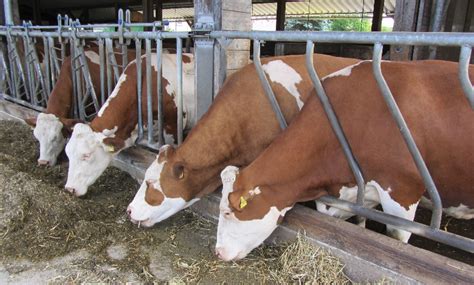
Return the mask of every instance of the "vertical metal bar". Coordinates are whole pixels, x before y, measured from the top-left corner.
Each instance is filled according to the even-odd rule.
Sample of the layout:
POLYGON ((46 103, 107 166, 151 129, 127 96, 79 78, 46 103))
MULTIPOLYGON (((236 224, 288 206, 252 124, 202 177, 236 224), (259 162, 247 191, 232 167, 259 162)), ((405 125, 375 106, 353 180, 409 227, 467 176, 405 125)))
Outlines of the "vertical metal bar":
POLYGON ((83 80, 86 92, 88 89, 93 102, 93 103, 95 110, 96 115, 100 109, 100 105, 97 98, 90 73, 86 57, 85 56, 82 45, 78 45, 78 49, 80 53, 80 63, 82 67, 83 73, 83 80))
POLYGON ((253 58, 255 67, 261 83, 266 95, 270 102, 273 110, 276 116, 279 123, 281 129, 286 129, 287 125, 286 120, 283 115, 280 107, 273 92, 271 87, 263 70, 260 59, 260 40, 255 39, 253 46, 253 58))
MULTIPOLYGON (((355 179, 358 187, 357 198, 357 204, 363 207, 365 190, 365 183, 363 175, 358 163, 355 158, 346 137, 334 111, 315 69, 314 64, 313 52, 314 50, 314 43, 311 41, 307 41, 306 50, 306 67, 310 75, 314 88, 315 86, 316 93, 327 115, 331 125, 340 143, 355 179)), ((364 224, 364 220, 359 216, 359 224, 364 224)))
POLYGON ((8 52, 7 55, 9 63, 10 69, 10 76, 11 88, 10 92, 15 94, 11 94, 11 95, 16 97, 17 99, 19 95, 19 92, 15 76, 15 65, 12 56, 13 51, 13 47, 12 38, 10 34, 10 28, 7 28, 7 48, 8 52))
POLYGON ((181 145, 183 138, 183 103, 183 99, 182 84, 183 86, 182 77, 182 39, 178 37, 176 40, 176 48, 177 52, 176 56, 177 72, 177 87, 176 94, 178 103, 177 110, 178 108, 177 131, 178 145, 181 145))
POLYGON ((463 45, 460 52, 459 67, 459 78, 461 82, 461 85, 467 98, 472 109, 474 109, 474 89, 469 77, 469 64, 471 56, 472 51, 472 47, 467 45, 463 45))
MULTIPOLYGON (((430 31, 433 32, 440 32, 446 15, 446 10, 450 0, 436 0, 435 3, 435 8, 433 18, 433 22, 432 22, 430 31)), ((429 49, 429 59, 435 59, 436 57, 437 51, 437 47, 435 46, 430 46, 429 49)))
MULTIPOLYGON (((64 42, 60 42, 61 50, 61 57, 60 62, 61 60, 61 65, 63 64, 66 56, 66 46, 64 42)), ((71 41, 69 41, 71 46, 72 46, 72 45, 71 41)))
POLYGON ((381 59, 383 47, 382 43, 377 43, 374 45, 373 60, 373 70, 376 81, 387 105, 405 141, 417 167, 422 177, 427 190, 433 204, 433 211, 430 225, 432 228, 439 229, 441 221, 442 207, 441 200, 435 185, 424 161, 417 147, 409 129, 403 117, 383 76, 381 68, 381 59))
POLYGON ((148 143, 152 145, 153 139, 153 115, 152 92, 151 59, 151 43, 150 39, 145 39, 146 62, 146 83, 147 105, 147 131, 148 143))
MULTIPOLYGON (((214 96, 214 90, 215 86, 214 81, 214 76, 225 76, 222 74, 217 75, 215 71, 214 64, 223 63, 224 57, 220 58, 223 61, 218 62, 214 60, 214 40, 203 37, 201 38, 194 38, 194 44, 195 48, 194 53, 194 63, 195 77, 194 86, 195 86, 193 99, 195 103, 189 105, 195 107, 192 109, 187 109, 186 125, 192 126, 205 114, 212 103, 214 96)), ((225 63, 220 67, 222 72, 225 72, 225 63)))
POLYGON ((52 85, 55 85, 56 81, 56 75, 59 74, 59 70, 60 68, 57 61, 57 55, 55 49, 54 40, 52 37, 48 37, 48 54, 50 54, 49 58, 50 60, 50 76, 52 85))
POLYGON ((105 49, 106 57, 106 61, 107 81, 107 97, 109 97, 111 93, 113 88, 112 85, 112 74, 110 58, 110 53, 114 52, 113 51, 112 46, 112 40, 108 38, 105 40, 106 46, 106 51, 105 49))
POLYGON ((99 51, 99 55, 100 75, 100 89, 101 95, 100 93, 101 102, 102 106, 105 102, 105 63, 104 44, 104 40, 101 38, 98 39, 99 51))
POLYGON ((122 60, 122 68, 121 72, 123 73, 124 70, 128 63, 128 48, 125 44, 121 46, 122 60))
POLYGON ((4 7, 5 25, 9 26, 12 25, 13 25, 13 14, 12 9, 11 0, 3 0, 4 7))
MULTIPOLYGON (((162 39, 157 37, 156 42, 156 70, 157 76, 156 74, 157 82, 157 111, 158 119, 157 117, 158 125, 158 141, 160 147, 165 144, 164 136, 163 132, 164 126, 163 128, 164 123, 163 102, 162 79, 162 39)), ((161 36, 161 32, 159 35, 161 36)))
POLYGON ((51 92, 51 79, 50 68, 49 49, 50 51, 49 43, 48 39, 44 36, 41 38, 43 39, 44 51, 44 56, 43 60, 45 67, 45 77, 44 82, 45 80, 45 85, 47 96, 48 99, 51 92))
POLYGON ((30 103, 33 105, 38 106, 38 100, 35 86, 34 69, 33 54, 32 56, 33 51, 31 47, 30 39, 27 33, 23 40, 24 42, 25 59, 24 61, 28 80, 28 84, 30 92, 30 103))
MULTIPOLYGON (((76 59, 75 61, 76 54, 74 51, 74 47, 75 43, 71 40, 70 44, 70 48, 71 52, 70 51, 71 67, 71 74, 73 89, 73 114, 74 118, 80 118, 79 109, 79 105, 78 90, 77 85, 78 85, 76 73, 75 69, 76 63, 76 59)), ((62 57, 63 63, 65 58, 63 58, 62 57)))
POLYGON ((138 134, 137 141, 140 141, 143 137, 143 132, 142 111, 142 82, 141 51, 141 40, 137 38, 135 39, 136 49, 136 59, 137 81, 137 97, 138 119, 138 134))

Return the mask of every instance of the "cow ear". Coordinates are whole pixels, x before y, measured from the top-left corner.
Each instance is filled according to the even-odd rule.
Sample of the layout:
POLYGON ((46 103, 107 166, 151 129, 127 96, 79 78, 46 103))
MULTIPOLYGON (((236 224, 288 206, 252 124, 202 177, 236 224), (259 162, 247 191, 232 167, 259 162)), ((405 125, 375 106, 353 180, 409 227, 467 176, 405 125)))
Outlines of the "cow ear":
POLYGON ((180 180, 184 178, 184 168, 185 168, 183 163, 179 162, 178 162, 173 165, 173 173, 174 177, 180 180))
POLYGON ((36 123, 37 119, 36 117, 31 117, 33 118, 27 118, 24 120, 27 124, 33 128, 36 127, 36 123))
POLYGON ((103 139, 104 149, 108 152, 115 153, 121 150, 125 145, 125 141, 122 139, 115 137, 108 137, 110 138, 105 138, 103 139))
POLYGON ((66 136, 66 138, 71 136, 72 130, 74 126, 75 125, 79 123, 85 123, 85 122, 79 119, 64 119, 60 118, 61 123, 63 124, 62 133, 65 138, 66 136))

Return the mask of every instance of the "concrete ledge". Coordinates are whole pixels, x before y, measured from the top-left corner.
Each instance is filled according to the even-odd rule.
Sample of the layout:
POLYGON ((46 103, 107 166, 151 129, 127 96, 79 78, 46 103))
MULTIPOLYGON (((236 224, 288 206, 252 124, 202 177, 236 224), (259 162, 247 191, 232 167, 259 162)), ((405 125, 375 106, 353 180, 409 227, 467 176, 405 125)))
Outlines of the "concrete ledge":
MULTIPOLYGON (((433 284, 474 284, 474 267, 416 247, 398 241, 335 218, 329 217, 307 208, 298 205, 287 214, 285 220, 269 239, 268 242, 278 242, 287 241, 295 238, 298 232, 305 232, 309 241, 329 250, 346 264, 345 273, 355 282, 369 282, 389 278, 397 283, 410 284, 422 283, 433 284)), ((146 168, 156 158, 156 153, 137 147, 133 147, 120 153, 113 162, 113 165, 129 173, 139 181, 143 179, 146 168)), ((218 217, 220 194, 214 193, 192 206, 192 210, 213 221, 217 221, 218 217)), ((0 118, 21 119, 36 113, 12 103, 0 100, 0 118)))

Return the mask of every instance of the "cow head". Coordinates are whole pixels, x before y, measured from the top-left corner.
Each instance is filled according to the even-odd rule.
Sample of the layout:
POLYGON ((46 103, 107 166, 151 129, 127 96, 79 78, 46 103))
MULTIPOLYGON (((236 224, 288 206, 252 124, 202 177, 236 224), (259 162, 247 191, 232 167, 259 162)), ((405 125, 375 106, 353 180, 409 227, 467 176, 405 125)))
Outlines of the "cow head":
POLYGON ((88 187, 94 183, 107 167, 115 154, 125 146, 125 142, 121 139, 115 137, 115 132, 117 131, 117 127, 111 130, 106 129, 101 132, 94 132, 90 126, 86 124, 77 124, 74 128, 70 139, 66 146, 66 153, 69 159, 69 165, 67 181, 65 186, 66 190, 78 196, 86 194, 88 187))
POLYGON ((242 191, 243 189, 237 178, 239 171, 237 167, 231 166, 227 166, 221 173, 221 177, 223 186, 217 234, 216 251, 216 255, 221 259, 225 261, 238 260, 243 258, 252 250, 261 244, 276 228, 279 221, 292 206, 285 207, 281 211, 272 201, 272 194, 268 187, 258 186, 250 190, 246 190, 242 191))
POLYGON ((51 166, 56 164, 57 158, 63 149, 67 139, 70 136, 71 128, 77 123, 81 121, 73 119, 62 119, 52 114, 40 113, 37 118, 30 118, 25 120, 28 124, 34 128, 33 134, 40 144, 40 155, 38 161, 38 165, 49 165, 51 166))
POLYGON ((127 211, 132 222, 148 227, 169 217, 181 210, 186 208, 200 199, 190 199, 191 194, 188 189, 192 189, 192 182, 189 178, 189 171, 183 162, 176 161, 175 152, 174 148, 170 145, 166 145, 161 147, 157 158, 146 171, 145 178, 133 200, 128 206, 127 211))

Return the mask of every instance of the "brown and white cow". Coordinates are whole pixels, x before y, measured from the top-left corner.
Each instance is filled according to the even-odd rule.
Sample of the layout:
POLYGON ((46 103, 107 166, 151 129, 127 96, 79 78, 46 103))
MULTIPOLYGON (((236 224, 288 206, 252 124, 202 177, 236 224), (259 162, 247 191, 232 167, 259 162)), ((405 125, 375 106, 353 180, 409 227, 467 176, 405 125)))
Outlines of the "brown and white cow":
MULTIPOLYGON (((150 226, 165 219, 190 205, 203 196, 215 190, 220 184, 219 174, 227 164, 245 166, 255 159, 271 142, 281 130, 267 98, 263 90, 254 66, 250 64, 229 77, 210 108, 191 131, 181 146, 175 150, 172 146, 163 146, 156 160, 146 171, 145 180, 127 210, 131 220, 144 226, 150 226)), ((262 59, 264 69, 287 122, 291 121, 300 110, 313 88, 305 67, 305 56, 287 56, 262 59)), ((355 59, 341 58, 324 55, 314 55, 314 61, 320 75, 325 76, 359 61, 355 59)))
MULTIPOLYGON (((47 107, 44 113, 40 113, 36 118, 31 118, 24 120, 34 128, 34 136, 39 141, 40 147, 40 155, 38 161, 38 165, 55 165, 58 156, 63 149, 70 135, 72 126, 81 120, 73 119, 72 109, 74 104, 72 78, 71 56, 65 58, 61 67, 58 79, 50 95, 47 103, 47 107)), ((84 52, 86 58, 95 92, 100 95, 100 62, 98 52, 98 48, 87 48, 84 52)), ((135 59, 135 52, 128 52, 128 61, 135 59)), ((115 55, 118 64, 121 64, 123 58, 119 55, 115 55)))
MULTIPOLYGON (((89 125, 81 123, 75 125, 72 134, 71 138, 66 146, 66 153, 69 159, 69 165, 66 189, 77 196, 85 195, 88 188, 103 172, 117 153, 125 148, 129 147, 134 143, 138 118, 137 81, 137 64, 133 60, 127 67, 119 79, 115 89, 99 111, 97 116, 89 125)), ((175 92, 177 87, 176 67, 176 54, 162 54, 162 75, 164 118, 164 130, 169 134, 176 135, 177 119, 177 108, 175 92)), ((191 104, 194 93, 194 62, 192 54, 183 54, 183 94, 184 108, 188 117, 194 109, 191 104)), ((146 126, 146 112, 147 108, 146 91, 146 77, 142 76, 142 117, 146 126)), ((152 69, 152 94, 156 94, 156 70, 152 69)), ((151 59, 152 65, 156 69, 156 54, 152 54, 151 59)), ((153 96, 153 112, 157 111, 156 96, 153 96)), ((142 74, 145 75, 145 58, 142 56, 142 74)))
MULTIPOLYGON (((221 174, 223 187, 217 236, 216 253, 223 260, 241 259, 268 237, 277 226, 278 221, 296 202, 313 200, 327 194, 338 196, 339 189, 343 186, 353 186, 355 181, 341 148, 318 98, 314 93, 286 131, 276 138, 260 156, 247 167, 241 170, 234 166, 227 167, 221 174)), ((457 63, 440 61, 424 61, 420 62, 382 62, 382 70, 440 193, 444 207, 465 207, 474 208, 474 113, 464 95, 459 81, 457 63)), ((377 190, 384 212, 412 220, 419 201, 426 189, 413 160, 377 86, 373 76, 371 62, 364 62, 327 78, 323 84, 366 179, 377 190)), ((407 233, 387 225, 387 231, 398 237, 407 233)), ((474 79, 474 66, 470 66, 471 81, 474 79)))

